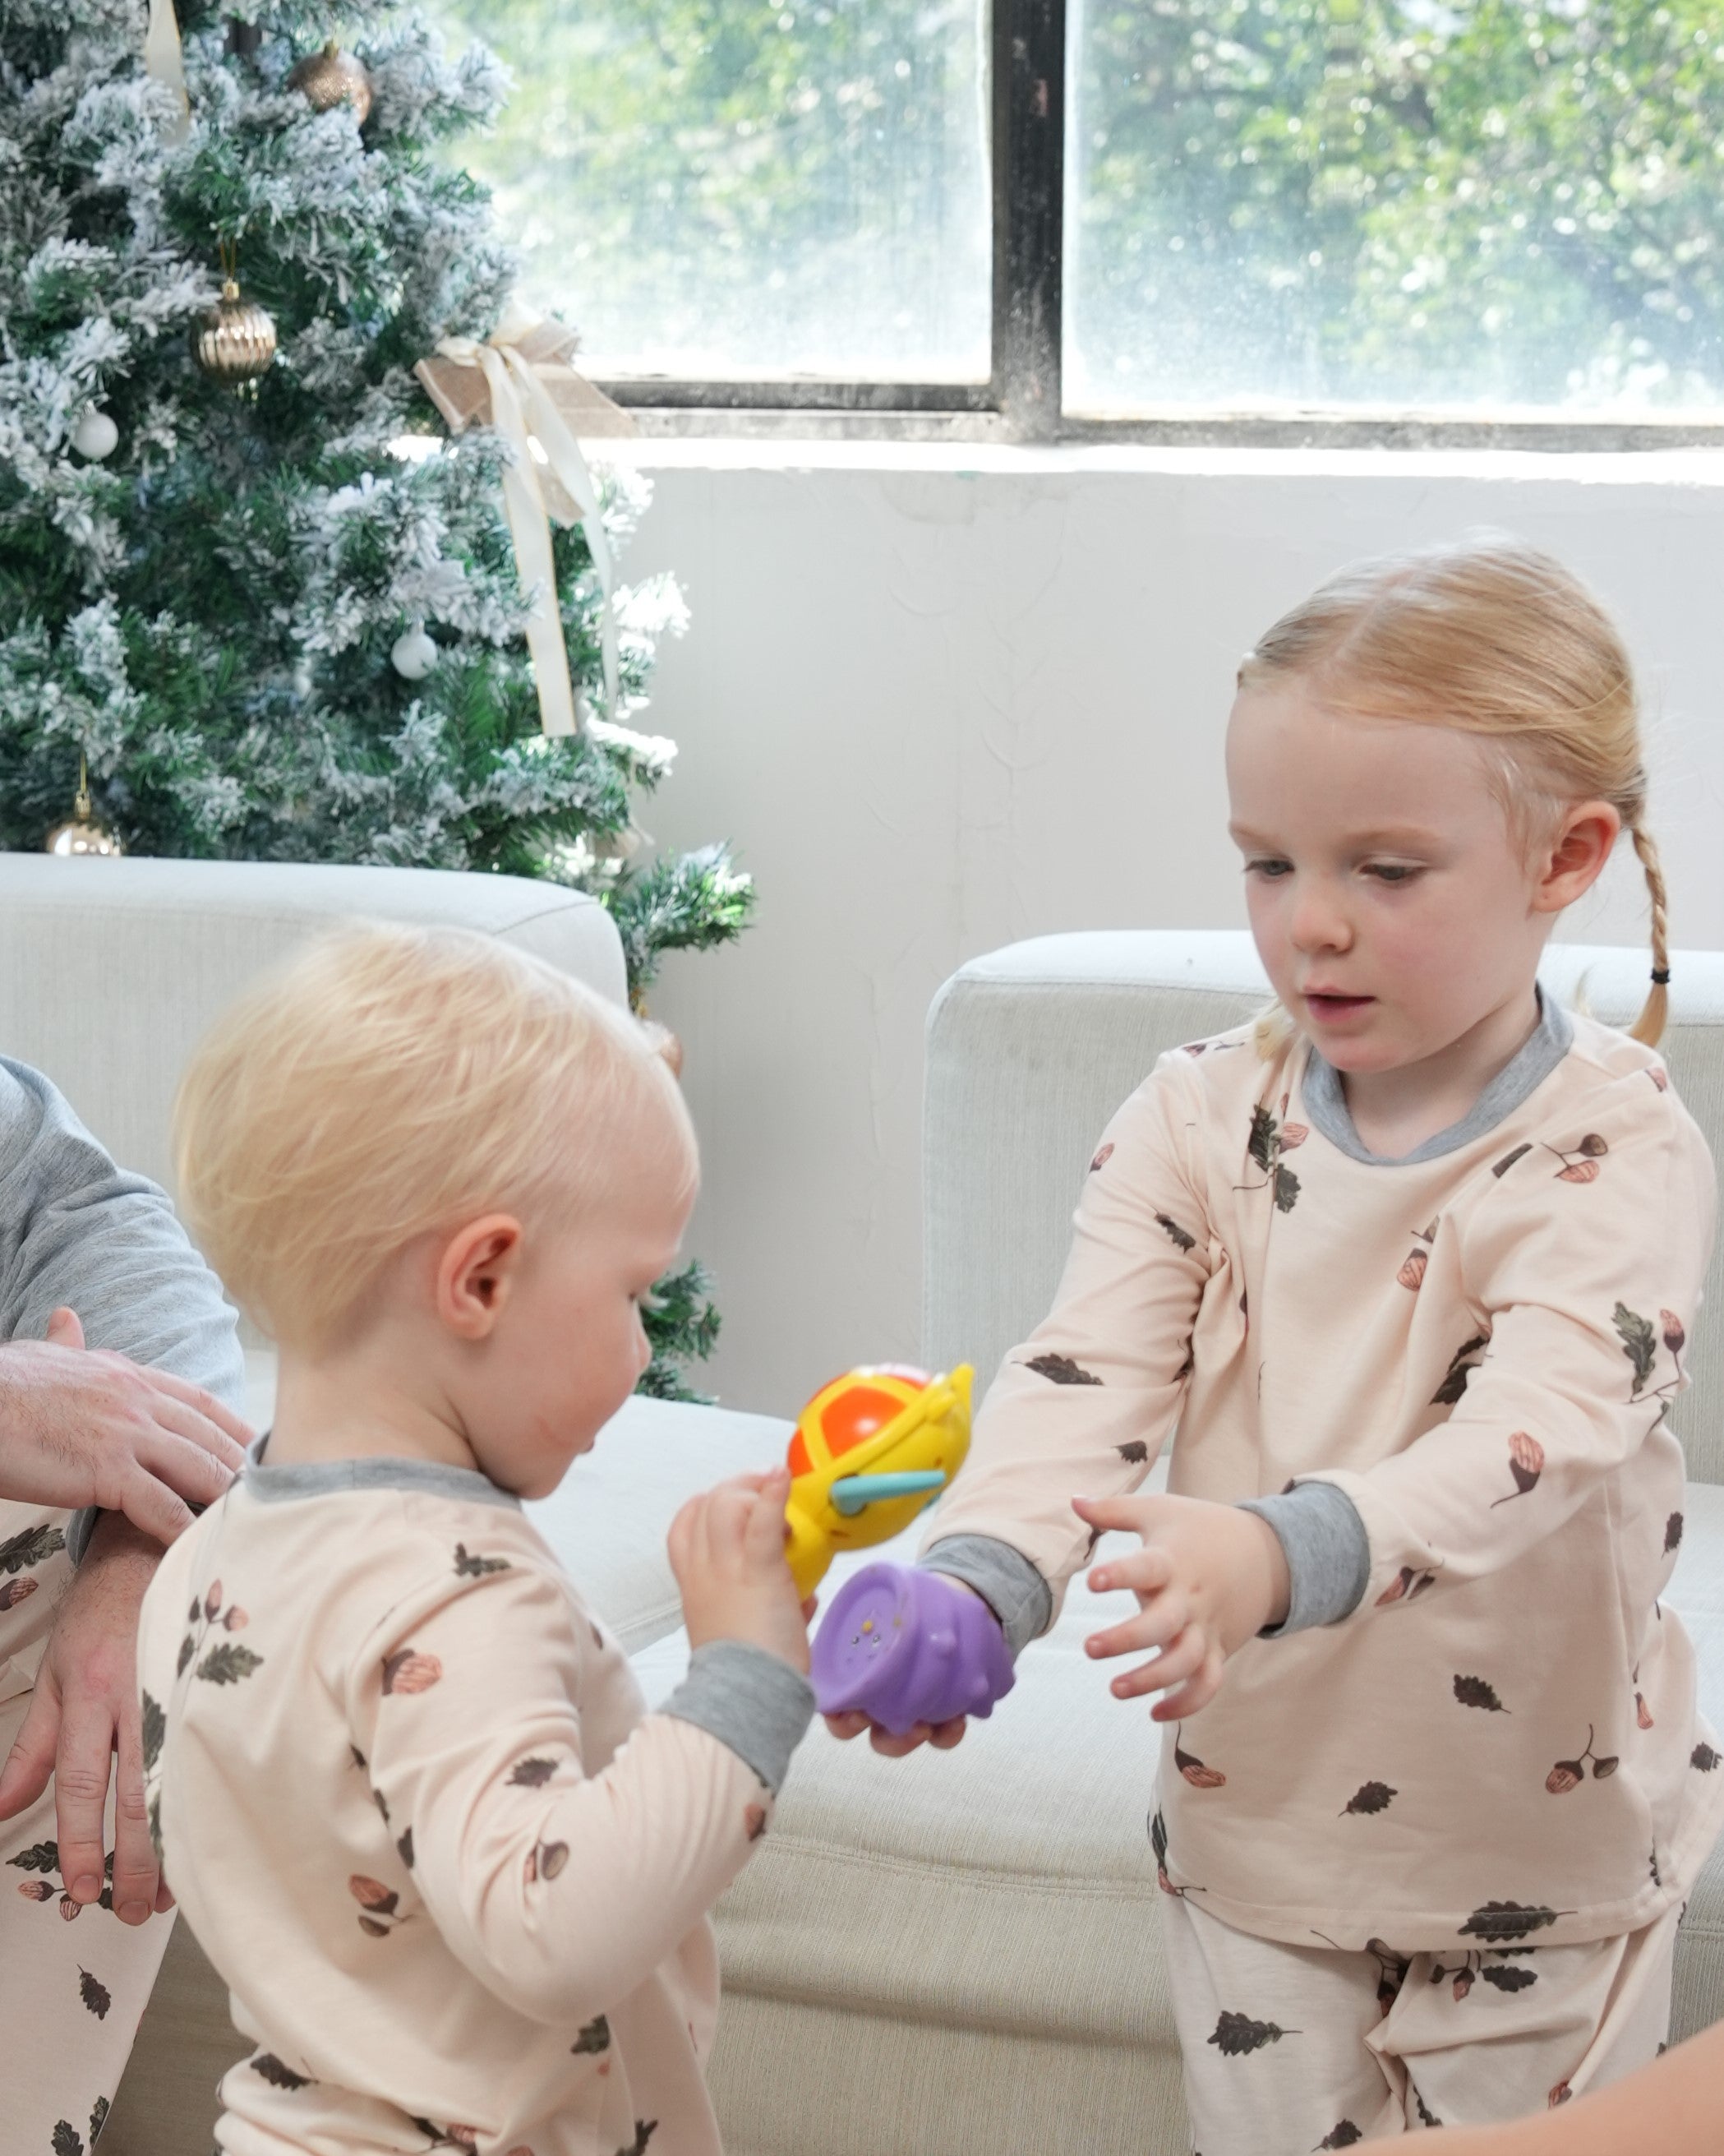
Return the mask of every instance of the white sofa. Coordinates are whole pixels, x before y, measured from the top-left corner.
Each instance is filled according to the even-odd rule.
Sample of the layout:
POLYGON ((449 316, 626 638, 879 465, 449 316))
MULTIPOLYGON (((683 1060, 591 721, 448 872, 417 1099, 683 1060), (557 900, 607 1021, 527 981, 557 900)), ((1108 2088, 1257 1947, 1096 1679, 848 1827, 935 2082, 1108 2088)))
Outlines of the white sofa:
MULTIPOLYGON (((1025 1654, 1013 1695, 954 1753, 889 1763, 813 1732, 795 1762, 773 1830, 718 1914, 727 1993, 711 2074, 731 2156, 1002 2156, 1067 2148, 1094 2156, 1185 2156, 1186 2138, 1146 1825, 1156 1741, 1142 1713, 1119 1707, 1077 1646, 1095 1609, 1080 1588, 1054 1634, 1025 1654)), ((1249 941, 1234 934, 1101 934, 1045 939, 973 962, 943 989, 930 1019, 926 1127, 926 1358, 991 1368, 1044 1308, 1063 1257, 1070 1210, 1095 1133, 1162 1049, 1236 1022, 1263 997, 1249 941)), ((190 1040, 244 978, 324 916, 350 911, 464 920, 521 941, 617 993, 621 970, 603 916, 575 896, 506 880, 385 871, 132 862, 62 863, 0 857, 0 1045, 45 1067, 127 1163, 162 1173, 167 1098, 190 1040)), ((685 1491, 781 1454, 788 1428, 766 1418, 634 1401, 539 1515, 543 1528, 634 1649, 649 1698, 671 1688, 684 1655, 662 1532, 685 1491)), ((214 2080, 238 2050, 218 1985, 183 1928, 176 1940, 104 2138, 104 2156, 184 2156, 208 2147, 214 2080)), ((1724 1722, 1724 1350, 1716 1274, 1696 1340, 1699 1381, 1681 1418, 1696 1479, 1673 1599, 1698 1636, 1714 1721, 1724 1722)), ((1678 1084, 1717 1148, 1724 1145, 1724 954, 1679 955, 1670 1059, 1678 1084)), ((1724 1868, 1714 1866, 1690 1907, 1679 1960, 1679 2026, 1685 2032, 1724 2010, 1724 1868)), ((1565 995, 1588 963, 1592 1006, 1606 1019, 1628 1013, 1644 983, 1640 953, 1554 952, 1547 978, 1565 995)), ((266 1412, 269 1371, 255 1358, 259 1412, 266 1412)))

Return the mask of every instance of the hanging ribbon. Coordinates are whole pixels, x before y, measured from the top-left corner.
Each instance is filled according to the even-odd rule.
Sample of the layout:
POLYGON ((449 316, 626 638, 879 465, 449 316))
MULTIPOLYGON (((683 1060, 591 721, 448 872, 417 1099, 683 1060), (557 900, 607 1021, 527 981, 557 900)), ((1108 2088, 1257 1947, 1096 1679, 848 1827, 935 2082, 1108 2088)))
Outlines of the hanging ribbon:
POLYGON ((514 453, 503 476, 504 500, 522 588, 534 594, 526 633, 535 669, 543 732, 552 736, 577 732, 578 720, 558 608, 550 524, 582 521, 601 593, 600 639, 608 708, 613 709, 618 689, 617 640, 613 603, 613 564, 601 521, 598 493, 575 435, 632 434, 633 422, 568 363, 579 340, 564 326, 537 317, 512 301, 490 341, 448 337, 439 341, 435 357, 418 362, 415 373, 455 434, 474 422, 492 425, 514 453))
POLYGON ((151 0, 143 56, 146 74, 166 87, 177 101, 178 115, 167 131, 170 141, 183 142, 190 131, 190 115, 186 88, 180 34, 172 0, 151 0))

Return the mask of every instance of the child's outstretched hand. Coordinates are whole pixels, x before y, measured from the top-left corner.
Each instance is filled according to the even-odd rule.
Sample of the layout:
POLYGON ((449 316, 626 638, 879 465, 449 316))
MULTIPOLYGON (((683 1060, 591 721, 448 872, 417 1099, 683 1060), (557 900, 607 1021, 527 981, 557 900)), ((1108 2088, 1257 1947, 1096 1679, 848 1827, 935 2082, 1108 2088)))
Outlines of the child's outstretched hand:
POLYGON ((1093 1591, 1131 1590, 1140 1602, 1137 1615, 1088 1637, 1087 1652, 1099 1659, 1158 1649, 1153 1658, 1113 1678, 1111 1690, 1121 1699, 1167 1692, 1151 1712, 1157 1721, 1176 1721, 1195 1714, 1215 1696, 1226 1659, 1265 1628, 1281 1622, 1287 1612, 1290 1585, 1285 1557, 1273 1529, 1260 1517, 1233 1506, 1168 1495, 1075 1501, 1074 1510, 1093 1528, 1134 1532, 1142 1538, 1143 1548, 1098 1563, 1086 1576, 1093 1591))
POLYGON ((668 1538, 669 1558, 679 1586, 691 1650, 718 1640, 741 1640, 777 1656, 805 1675, 810 1667, 807 1624, 813 1605, 802 1604, 786 1559, 784 1509, 791 1477, 782 1466, 766 1472, 737 1476, 685 1502, 672 1522, 668 1538))

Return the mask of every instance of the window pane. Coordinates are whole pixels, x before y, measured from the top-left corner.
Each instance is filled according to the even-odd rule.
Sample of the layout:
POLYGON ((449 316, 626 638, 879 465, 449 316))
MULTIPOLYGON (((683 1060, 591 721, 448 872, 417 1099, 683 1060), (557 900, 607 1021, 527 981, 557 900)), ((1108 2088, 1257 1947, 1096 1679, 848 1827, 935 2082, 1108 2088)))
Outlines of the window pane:
POLYGON ((1089 412, 1188 405, 1557 408, 1578 416, 1714 408, 1724 401, 1724 16, 1716 0, 1078 0, 1072 19, 1072 105, 1068 150, 1067 403, 1089 412))
POLYGON ((582 331, 585 364, 595 372, 985 380, 989 372, 990 220, 984 90, 985 0, 441 0, 434 8, 451 42, 480 36, 511 65, 516 85, 496 134, 462 146, 462 158, 495 190, 500 220, 524 253, 527 297, 562 313, 582 331))

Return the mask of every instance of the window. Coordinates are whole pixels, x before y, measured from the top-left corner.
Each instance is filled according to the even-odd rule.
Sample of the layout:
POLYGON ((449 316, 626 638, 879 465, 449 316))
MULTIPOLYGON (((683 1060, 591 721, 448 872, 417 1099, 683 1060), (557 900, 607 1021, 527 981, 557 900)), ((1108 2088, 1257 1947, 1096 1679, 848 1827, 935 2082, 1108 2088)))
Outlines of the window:
POLYGON ((1300 439, 1469 439, 1540 444, 1724 441, 1724 14, 1716 0, 440 0, 446 31, 482 35, 514 69, 517 90, 497 135, 464 148, 524 251, 529 296, 580 323, 589 369, 626 403, 670 411, 820 409, 1023 439, 1112 434, 1300 439))

